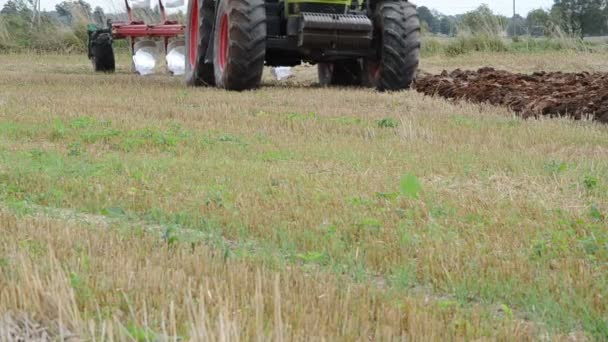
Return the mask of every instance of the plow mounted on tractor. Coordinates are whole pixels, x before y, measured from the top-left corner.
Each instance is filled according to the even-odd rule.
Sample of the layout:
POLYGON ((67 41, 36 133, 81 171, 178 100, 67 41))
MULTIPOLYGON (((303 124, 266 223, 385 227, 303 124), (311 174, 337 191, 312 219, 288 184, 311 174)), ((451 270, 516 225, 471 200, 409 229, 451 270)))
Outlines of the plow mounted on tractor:
MULTIPOLYGON (((117 22, 107 21, 106 27, 100 28, 93 24, 88 25, 88 57, 92 61, 95 71, 106 72, 115 72, 115 57, 113 47, 113 41, 117 39, 126 39, 129 41, 132 54, 135 56, 138 50, 145 48, 156 48, 156 40, 161 40, 163 44, 165 52, 178 48, 183 47, 183 37, 185 26, 175 21, 168 20, 167 17, 165 7, 162 0, 158 0, 159 9, 162 19, 162 23, 156 24, 147 24, 143 21, 134 19, 132 8, 127 0, 125 0, 125 4, 129 22, 117 22)), ((137 71, 134 64, 133 66, 134 71, 137 71)))
POLYGON ((366 86, 382 90, 399 90, 409 88, 416 75, 419 62, 420 38, 420 25, 415 6, 406 0, 189 0, 186 26, 166 21, 162 24, 151 26, 132 21, 128 24, 112 23, 110 28, 91 30, 89 47, 90 55, 98 71, 110 71, 110 63, 105 64, 101 46, 111 45, 112 39, 138 37, 142 36, 164 38, 166 47, 168 38, 185 36, 185 73, 186 83, 193 86, 215 86, 231 90, 244 90, 257 88, 260 84, 264 66, 295 66, 304 62, 317 65, 320 85, 366 86))

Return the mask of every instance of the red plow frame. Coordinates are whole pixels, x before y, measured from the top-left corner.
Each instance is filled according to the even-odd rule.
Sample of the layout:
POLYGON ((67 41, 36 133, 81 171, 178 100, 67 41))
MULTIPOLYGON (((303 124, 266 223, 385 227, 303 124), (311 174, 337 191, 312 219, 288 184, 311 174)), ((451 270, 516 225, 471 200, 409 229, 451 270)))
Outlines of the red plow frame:
MULTIPOLYGON (((148 24, 143 21, 134 19, 132 7, 127 0, 124 0, 128 16, 128 22, 115 21, 107 20, 106 27, 99 27, 95 24, 90 24, 87 26, 88 36, 88 56, 97 72, 114 72, 116 67, 113 45, 114 39, 128 39, 131 49, 131 53, 135 56, 138 49, 145 47, 155 46, 154 40, 162 39, 165 53, 169 53, 169 50, 183 45, 183 41, 174 38, 183 38, 185 31, 185 25, 180 24, 176 21, 168 20, 165 8, 162 0, 157 0, 162 18, 162 22, 158 24, 148 24), (138 38, 156 38, 153 40, 149 39, 139 40, 142 44, 138 47, 139 42, 135 43, 138 38), (175 39, 170 43, 169 41, 175 39), (151 45, 149 41, 153 42, 151 45)), ((132 64, 135 72, 140 72, 135 69, 135 64, 132 64)), ((173 74, 173 69, 169 71, 173 74)))
POLYGON ((168 20, 167 17, 165 7, 162 0, 158 0, 159 7, 162 19, 162 23, 156 24, 147 24, 143 21, 138 20, 134 20, 131 6, 129 4, 128 0, 125 0, 125 4, 127 11, 129 22, 111 22, 111 31, 113 39, 130 39, 131 48, 133 48, 136 38, 148 37, 149 38, 163 38, 165 49, 170 38, 173 38, 183 36, 185 31, 185 25, 180 24, 176 21, 168 20))

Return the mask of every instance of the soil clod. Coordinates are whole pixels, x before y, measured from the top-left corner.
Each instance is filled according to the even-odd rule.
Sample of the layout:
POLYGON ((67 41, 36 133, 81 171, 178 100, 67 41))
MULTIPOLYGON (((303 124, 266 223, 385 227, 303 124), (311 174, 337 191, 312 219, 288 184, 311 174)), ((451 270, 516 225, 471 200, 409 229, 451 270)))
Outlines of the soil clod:
POLYGON ((578 120, 585 118, 592 118, 600 122, 608 123, 608 73, 588 73, 538 72, 531 74, 518 74, 486 67, 475 71, 465 71, 458 69, 451 72, 445 71, 438 75, 424 74, 419 75, 415 85, 417 91, 429 95, 437 95, 449 99, 466 100, 477 103, 488 103, 500 106, 506 106, 524 118, 541 116, 560 117, 566 116, 578 120))

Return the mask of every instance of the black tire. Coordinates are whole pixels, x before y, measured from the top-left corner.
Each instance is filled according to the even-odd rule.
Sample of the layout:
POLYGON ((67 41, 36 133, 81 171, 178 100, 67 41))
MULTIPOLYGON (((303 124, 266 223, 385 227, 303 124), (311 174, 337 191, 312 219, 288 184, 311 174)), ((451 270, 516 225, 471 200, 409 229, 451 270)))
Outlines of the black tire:
POLYGON ((216 85, 221 88, 238 91, 252 89, 259 87, 261 81, 264 64, 266 45, 266 16, 264 0, 221 0, 217 12, 214 36, 214 68, 216 85))
POLYGON ((93 34, 91 38, 91 59, 95 72, 102 72, 111 73, 115 71, 115 58, 112 43, 112 38, 110 33, 102 33, 98 34, 93 34))
POLYGON ((320 85, 325 86, 360 86, 362 81, 362 68, 359 60, 346 60, 342 61, 329 63, 320 63, 317 65, 319 81, 320 85))
POLYGON ((375 60, 364 60, 364 83, 381 91, 395 91, 409 88, 414 80, 419 65, 420 43, 420 24, 415 5, 405 1, 391 1, 385 0, 376 5, 373 18, 374 28, 374 39, 373 43, 378 53, 375 60))
POLYGON ((213 27, 215 15, 215 2, 212 0, 190 0, 188 5, 187 22, 187 26, 185 32, 185 58, 186 62, 185 69, 185 78, 187 85, 196 86, 206 85, 211 86, 215 85, 215 80, 213 64, 209 63, 205 64, 205 57, 213 35, 213 27))

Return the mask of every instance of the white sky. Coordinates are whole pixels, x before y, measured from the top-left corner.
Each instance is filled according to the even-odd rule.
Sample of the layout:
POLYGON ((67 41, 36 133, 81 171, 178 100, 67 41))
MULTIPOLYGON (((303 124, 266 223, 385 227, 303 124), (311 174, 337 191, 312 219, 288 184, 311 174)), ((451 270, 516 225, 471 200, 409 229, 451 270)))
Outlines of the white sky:
MULTIPOLYGON (((512 16, 512 0, 506 0, 492 1, 486 0, 479 1, 473 0, 418 0, 413 2, 420 6, 426 6, 446 14, 460 14, 474 9, 486 2, 495 12, 509 16, 512 16)), ((550 8, 554 0, 516 0, 516 5, 517 13, 523 15, 527 14, 530 10, 538 8, 550 8)), ((91 3, 92 7, 101 6, 104 10, 112 12, 124 8, 124 0, 85 0, 91 3)), ((52 10, 56 4, 64 0, 41 0, 41 6, 43 9, 52 10)), ((4 5, 7 0, 0 0, 0 6, 4 5)), ((156 0, 150 1, 154 4, 156 0)))

